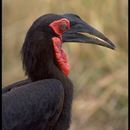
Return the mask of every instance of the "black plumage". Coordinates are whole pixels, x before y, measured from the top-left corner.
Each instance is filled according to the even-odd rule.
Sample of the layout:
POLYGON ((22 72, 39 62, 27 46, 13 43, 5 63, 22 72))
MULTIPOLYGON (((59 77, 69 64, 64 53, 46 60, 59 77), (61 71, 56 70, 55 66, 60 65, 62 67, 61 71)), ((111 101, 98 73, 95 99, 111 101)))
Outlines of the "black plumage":
MULTIPOLYGON (((63 69, 66 69, 64 65, 66 62, 64 56, 61 61, 57 60, 58 56, 54 47, 56 43, 52 38, 58 38, 62 42, 66 42, 70 41, 75 42, 92 42, 92 43, 108 47, 112 49, 115 48, 114 44, 101 33, 80 19, 80 17, 74 14, 57 15, 55 14, 48 14, 43 16, 42 16, 35 21, 27 33, 21 52, 22 56, 23 66, 27 76, 28 76, 28 79, 18 82, 3 88, 2 93, 2 126, 3 130, 66 130, 69 128, 71 120, 71 108, 73 96, 73 85, 68 77, 63 69), (86 32, 96 36, 103 40, 101 40, 94 38, 89 37, 82 34, 79 32, 86 32), (62 23, 65 26, 61 26, 62 23)), ((58 47, 62 57, 63 51, 61 45, 55 47, 58 47)))

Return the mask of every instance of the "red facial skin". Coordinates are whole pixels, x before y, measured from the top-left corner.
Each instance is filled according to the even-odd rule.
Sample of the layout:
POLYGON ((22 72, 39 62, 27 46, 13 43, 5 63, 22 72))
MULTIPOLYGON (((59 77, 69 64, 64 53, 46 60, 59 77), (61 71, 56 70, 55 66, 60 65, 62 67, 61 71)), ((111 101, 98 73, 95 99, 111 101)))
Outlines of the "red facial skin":
POLYGON ((63 49, 62 48, 62 42, 63 44, 62 39, 62 34, 68 30, 69 28, 70 30, 70 24, 69 20, 68 20, 64 18, 63 18, 59 20, 57 20, 53 22, 49 25, 53 30, 59 37, 53 37, 52 39, 55 53, 57 61, 60 67, 60 68, 65 75, 68 76, 70 69, 70 67, 68 61, 67 55, 63 49), (63 30, 60 29, 60 25, 63 24, 65 24, 67 27, 67 29, 63 30))

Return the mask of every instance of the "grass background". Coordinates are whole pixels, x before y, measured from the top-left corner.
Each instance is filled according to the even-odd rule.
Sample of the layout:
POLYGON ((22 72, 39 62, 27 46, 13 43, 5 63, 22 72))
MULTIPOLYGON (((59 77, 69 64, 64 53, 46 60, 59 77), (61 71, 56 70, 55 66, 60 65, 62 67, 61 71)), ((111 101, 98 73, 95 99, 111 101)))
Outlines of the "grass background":
POLYGON ((62 13, 60 14, 71 12, 79 15, 83 19, 94 27, 101 31, 107 36, 115 43, 117 47, 116 51, 105 48, 98 46, 87 44, 69 44, 63 45, 68 54, 71 67, 70 77, 74 83, 75 87, 72 115, 72 122, 70 130, 128 130, 127 124, 128 118, 128 1, 126 0, 65 0, 67 1, 59 0, 33 0, 29 1, 23 0, 3 0, 2 13, 3 13, 2 30, 3 31, 2 36, 2 87, 12 83, 26 78, 23 71, 20 56, 20 50, 24 40, 27 31, 31 25, 34 20, 40 16, 47 13, 62 13))

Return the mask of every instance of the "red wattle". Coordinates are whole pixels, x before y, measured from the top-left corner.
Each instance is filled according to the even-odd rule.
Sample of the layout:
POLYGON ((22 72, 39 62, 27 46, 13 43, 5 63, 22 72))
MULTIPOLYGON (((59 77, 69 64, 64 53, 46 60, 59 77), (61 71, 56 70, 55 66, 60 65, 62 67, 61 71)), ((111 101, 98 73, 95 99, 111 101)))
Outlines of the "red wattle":
POLYGON ((65 75, 68 76, 70 70, 70 66, 69 65, 67 56, 65 52, 62 48, 62 43, 61 39, 57 37, 53 37, 52 39, 55 53, 57 61, 60 67, 60 68, 65 75))

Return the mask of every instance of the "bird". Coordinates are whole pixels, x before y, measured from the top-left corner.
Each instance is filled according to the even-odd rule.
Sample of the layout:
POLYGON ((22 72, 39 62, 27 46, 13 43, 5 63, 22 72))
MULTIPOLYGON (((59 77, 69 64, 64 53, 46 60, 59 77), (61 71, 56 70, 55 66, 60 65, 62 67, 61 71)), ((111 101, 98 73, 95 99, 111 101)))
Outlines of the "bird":
POLYGON ((27 79, 22 80, 7 86, 2 89, 2 130, 67 130, 70 128, 72 111, 71 113, 73 97, 73 84, 70 78, 69 80, 70 67, 67 55, 63 48, 63 44, 74 42, 75 43, 87 43, 94 44, 106 47, 114 50, 116 48, 115 44, 102 33, 93 27, 83 20, 76 14, 71 13, 61 14, 56 14, 50 13, 41 16, 34 21, 31 26, 27 32, 21 51, 22 62, 24 71, 27 76, 27 79))

